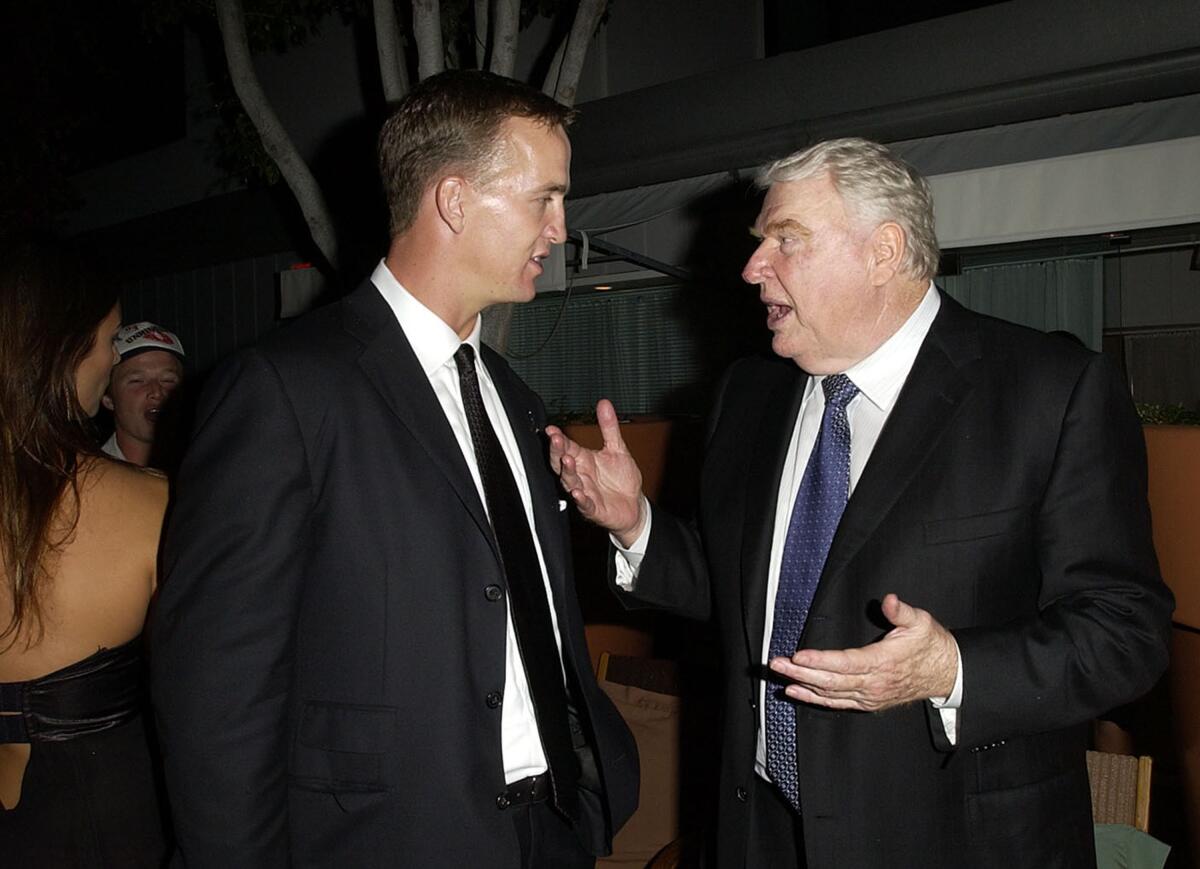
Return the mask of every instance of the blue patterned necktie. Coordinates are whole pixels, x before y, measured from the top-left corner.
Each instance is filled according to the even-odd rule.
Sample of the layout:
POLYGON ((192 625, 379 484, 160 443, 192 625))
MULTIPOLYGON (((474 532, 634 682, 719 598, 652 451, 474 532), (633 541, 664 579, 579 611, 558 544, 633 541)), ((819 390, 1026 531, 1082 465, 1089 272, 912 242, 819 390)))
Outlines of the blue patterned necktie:
MULTIPOLYGON (((789 657, 797 650, 803 628, 836 530, 848 499, 851 440, 846 407, 859 391, 845 374, 835 374, 821 381, 826 403, 820 426, 792 511, 783 552, 769 652, 770 657, 789 657)), ((766 694, 766 725, 767 767, 772 780, 796 810, 800 810, 796 756, 796 727, 795 704, 784 695, 782 687, 768 684, 766 694)))

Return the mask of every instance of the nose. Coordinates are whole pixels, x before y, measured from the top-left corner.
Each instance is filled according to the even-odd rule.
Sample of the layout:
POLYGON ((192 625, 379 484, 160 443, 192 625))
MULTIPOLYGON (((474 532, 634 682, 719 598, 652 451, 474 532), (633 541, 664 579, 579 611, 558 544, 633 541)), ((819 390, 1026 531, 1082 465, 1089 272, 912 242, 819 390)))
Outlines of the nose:
POLYGON ((741 276, 744 281, 750 284, 760 284, 764 282, 766 272, 768 268, 766 252, 766 242, 765 240, 757 246, 742 270, 741 276))
POLYGON ((544 236, 553 244, 563 243, 567 237, 567 232, 565 216, 565 208, 562 201, 554 202, 548 214, 548 221, 544 229, 544 236))

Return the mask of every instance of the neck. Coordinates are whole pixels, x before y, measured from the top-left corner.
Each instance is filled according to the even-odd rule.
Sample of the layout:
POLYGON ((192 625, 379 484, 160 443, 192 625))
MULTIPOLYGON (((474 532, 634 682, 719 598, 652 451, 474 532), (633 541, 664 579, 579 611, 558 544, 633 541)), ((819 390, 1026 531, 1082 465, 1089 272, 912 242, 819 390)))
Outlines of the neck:
POLYGON ((479 310, 472 309, 464 303, 462 288, 456 284, 456 277, 463 273, 448 258, 430 254, 436 249, 428 239, 421 238, 418 232, 410 233, 393 239, 384 264, 405 290, 441 319, 464 340, 474 327, 479 310))
POLYGON ((131 436, 119 427, 116 431, 116 442, 126 460, 141 467, 146 467, 150 459, 152 444, 136 439, 131 436))

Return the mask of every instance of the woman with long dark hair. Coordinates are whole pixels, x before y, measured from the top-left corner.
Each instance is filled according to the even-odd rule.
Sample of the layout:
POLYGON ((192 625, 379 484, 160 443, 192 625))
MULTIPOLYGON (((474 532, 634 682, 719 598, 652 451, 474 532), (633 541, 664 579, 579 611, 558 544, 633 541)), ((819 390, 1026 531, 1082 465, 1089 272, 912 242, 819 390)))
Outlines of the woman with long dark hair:
POLYGON ((167 498, 164 478, 101 456, 89 420, 97 411, 115 360, 113 338, 121 323, 117 289, 80 258, 27 242, 5 245, 0 260, 0 853, 6 866, 135 867, 162 865, 166 849, 156 772, 147 732, 140 634, 155 584, 158 541, 167 498))

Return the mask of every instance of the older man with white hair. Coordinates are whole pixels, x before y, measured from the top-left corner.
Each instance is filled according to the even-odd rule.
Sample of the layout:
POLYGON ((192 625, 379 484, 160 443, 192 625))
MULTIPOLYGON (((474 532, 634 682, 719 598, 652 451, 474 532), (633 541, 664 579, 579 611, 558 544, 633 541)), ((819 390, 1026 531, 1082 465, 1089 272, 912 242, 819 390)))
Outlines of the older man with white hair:
POLYGON ((725 647, 725 715, 715 866, 726 867, 885 867, 1095 867, 1085 752, 1088 719, 1146 691, 1166 665, 1172 597, 1161 581, 1151 543, 1142 435, 1122 379, 1104 358, 1065 341, 965 310, 933 285, 938 259, 930 191, 924 179, 882 146, 859 138, 824 142, 767 166, 759 176, 767 195, 751 232, 760 242, 742 272, 764 303, 774 357, 745 359, 729 369, 715 401, 695 523, 684 523, 648 503, 608 401, 597 406, 605 447, 588 451, 550 427, 552 462, 582 513, 612 532, 614 589, 629 607, 652 606, 718 622, 725 647))

